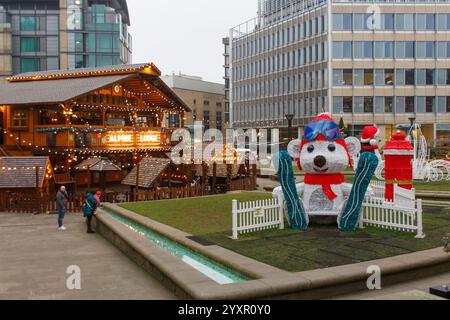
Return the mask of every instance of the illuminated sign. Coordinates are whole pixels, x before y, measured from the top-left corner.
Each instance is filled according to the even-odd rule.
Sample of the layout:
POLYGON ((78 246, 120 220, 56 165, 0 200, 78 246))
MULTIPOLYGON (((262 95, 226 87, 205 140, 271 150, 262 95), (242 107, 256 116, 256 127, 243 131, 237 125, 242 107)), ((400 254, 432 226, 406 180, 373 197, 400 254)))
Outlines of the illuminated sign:
POLYGON ((161 132, 155 131, 136 132, 136 133, 129 131, 121 131, 119 132, 110 132, 106 134, 106 143, 108 147, 113 148, 138 148, 142 147, 157 146, 161 144, 161 132))

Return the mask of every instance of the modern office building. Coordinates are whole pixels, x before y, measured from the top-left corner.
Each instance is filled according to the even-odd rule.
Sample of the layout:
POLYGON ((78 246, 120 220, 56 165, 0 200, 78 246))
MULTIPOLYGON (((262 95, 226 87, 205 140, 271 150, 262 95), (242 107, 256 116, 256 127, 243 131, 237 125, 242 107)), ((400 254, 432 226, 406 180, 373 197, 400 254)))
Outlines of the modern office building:
POLYGON ((173 74, 160 77, 184 102, 193 112, 185 114, 185 126, 193 126, 196 121, 202 121, 204 126, 205 130, 212 129, 216 129, 223 131, 227 129, 229 125, 225 118, 225 89, 223 84, 205 81, 201 77, 179 74, 177 75, 173 74))
POLYGON ((399 124, 409 124, 412 117, 421 124, 428 141, 436 145, 450 145, 450 1, 407 1, 293 0, 259 0, 258 5, 258 17, 231 29, 229 40, 231 80, 230 84, 231 120, 234 127, 286 128, 287 124, 286 114, 294 114, 294 126, 302 127, 320 112, 330 112, 337 120, 343 115, 354 135, 359 135, 364 126, 375 124, 381 127, 384 138, 389 137, 399 124))
POLYGON ((126 0, 0 0, 0 76, 7 76, 18 73, 62 69, 69 69, 124 64, 131 64, 131 57, 132 39, 128 31, 130 20, 126 0))

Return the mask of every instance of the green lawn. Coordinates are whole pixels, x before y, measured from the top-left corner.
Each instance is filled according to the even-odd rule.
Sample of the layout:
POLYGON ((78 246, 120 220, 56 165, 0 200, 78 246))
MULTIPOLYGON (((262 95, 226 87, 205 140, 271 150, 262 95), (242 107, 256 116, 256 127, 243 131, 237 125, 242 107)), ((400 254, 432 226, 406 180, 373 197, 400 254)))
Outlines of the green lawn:
POLYGON ((301 232, 288 228, 284 230, 274 230, 242 236, 236 241, 230 239, 231 231, 231 200, 236 199, 242 201, 270 198, 270 194, 248 193, 224 195, 202 198, 140 203, 122 205, 126 208, 204 239, 244 255, 288 271, 302 271, 373 260, 437 247, 441 245, 442 239, 450 230, 450 208, 429 207, 425 208, 424 221, 424 226, 427 236, 424 240, 415 239, 413 234, 370 228, 351 233, 342 233, 338 231, 336 226, 323 226, 311 225, 308 232, 301 232))
POLYGON ((231 220, 232 200, 245 201, 250 201, 271 198, 267 193, 240 193, 199 198, 135 203, 121 205, 126 209, 130 210, 176 228, 195 235, 201 235, 218 232, 222 232, 225 230, 231 230, 231 220))

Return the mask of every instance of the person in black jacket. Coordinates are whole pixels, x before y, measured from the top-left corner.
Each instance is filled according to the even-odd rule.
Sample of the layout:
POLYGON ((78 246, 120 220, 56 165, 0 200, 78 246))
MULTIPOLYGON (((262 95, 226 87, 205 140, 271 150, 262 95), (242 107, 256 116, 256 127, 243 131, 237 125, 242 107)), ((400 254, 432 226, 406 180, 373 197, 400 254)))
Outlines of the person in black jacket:
POLYGON ((65 186, 61 186, 61 187, 56 196, 56 200, 58 212, 58 226, 60 231, 63 231, 67 229, 64 225, 64 218, 67 211, 67 206, 69 198, 65 186))

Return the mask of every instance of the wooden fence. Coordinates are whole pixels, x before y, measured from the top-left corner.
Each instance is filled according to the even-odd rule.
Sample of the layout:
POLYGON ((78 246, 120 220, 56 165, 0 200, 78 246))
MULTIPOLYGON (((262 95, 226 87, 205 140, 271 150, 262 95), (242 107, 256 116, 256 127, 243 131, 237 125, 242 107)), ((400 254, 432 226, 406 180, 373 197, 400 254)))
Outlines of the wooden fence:
MULTIPOLYGON (((187 186, 175 188, 159 188, 153 191, 125 192, 107 192, 102 195, 102 202, 117 203, 148 201, 159 200, 177 199, 204 196, 204 194, 202 186, 187 186)), ((12 193, 6 194, 1 207, 1 211, 16 213, 28 213, 39 214, 57 211, 57 207, 56 200, 46 195, 44 196, 33 193, 12 193)), ((85 201, 85 194, 79 193, 69 197, 68 204, 68 212, 82 212, 85 201)))

